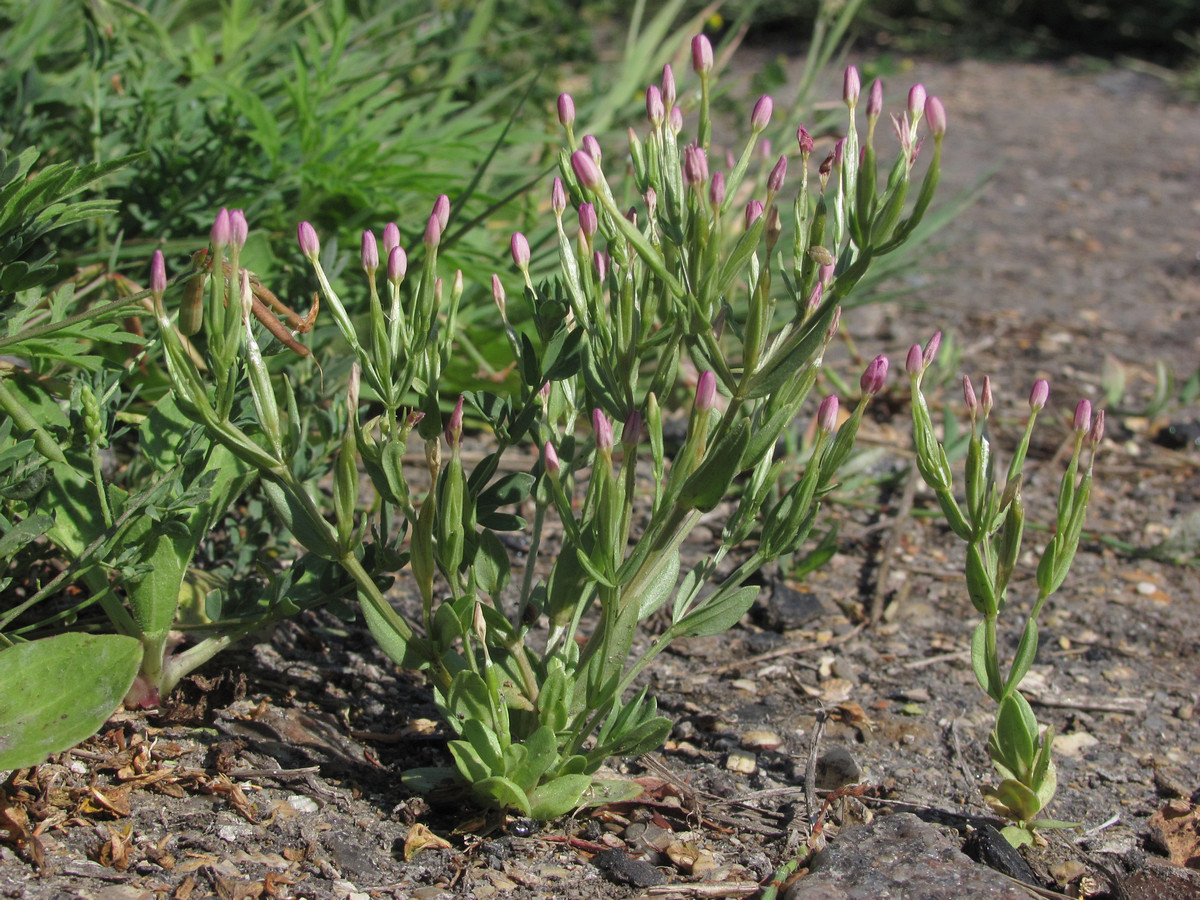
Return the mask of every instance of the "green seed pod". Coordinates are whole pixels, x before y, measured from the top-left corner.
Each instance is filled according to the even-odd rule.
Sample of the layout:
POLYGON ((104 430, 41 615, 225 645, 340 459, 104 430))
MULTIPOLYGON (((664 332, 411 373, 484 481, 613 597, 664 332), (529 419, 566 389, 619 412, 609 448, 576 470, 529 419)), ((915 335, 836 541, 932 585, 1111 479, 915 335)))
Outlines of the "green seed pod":
POLYGON ((356 463, 356 443, 354 429, 349 424, 344 433, 335 467, 334 478, 334 503, 339 549, 344 553, 350 552, 354 528, 354 518, 359 496, 359 486, 358 469, 356 463))

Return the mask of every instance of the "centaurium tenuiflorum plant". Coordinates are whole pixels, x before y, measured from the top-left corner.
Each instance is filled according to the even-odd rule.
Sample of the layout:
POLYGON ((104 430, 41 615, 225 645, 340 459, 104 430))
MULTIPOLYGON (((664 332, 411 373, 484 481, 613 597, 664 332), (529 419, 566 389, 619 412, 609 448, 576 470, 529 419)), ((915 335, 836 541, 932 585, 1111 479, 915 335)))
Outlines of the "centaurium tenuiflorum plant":
POLYGON ((1003 480, 999 479, 987 431, 993 400, 990 378, 985 377, 979 394, 968 377, 963 379, 963 395, 972 426, 965 462, 963 500, 956 499, 951 469, 944 446, 938 441, 921 387, 922 376, 935 357, 942 336, 938 333, 924 347, 913 345, 905 362, 911 385, 914 446, 918 471, 931 489, 950 528, 965 544, 965 572, 968 597, 982 618, 972 634, 971 659, 976 680, 987 695, 998 704, 996 722, 988 741, 988 753, 1002 781, 984 794, 996 811, 1014 822, 1003 831, 1014 846, 1032 840, 1032 829, 1063 824, 1037 817, 1053 797, 1057 784, 1052 754, 1053 725, 1041 732, 1031 707, 1019 689, 1036 656, 1038 645, 1037 618, 1049 597, 1063 584, 1076 552, 1090 495, 1094 455, 1104 433, 1104 411, 1093 414, 1089 400, 1081 399, 1074 412, 1072 455, 1059 484, 1053 535, 1042 552, 1036 573, 1037 593, 1026 619, 1016 653, 1006 670, 1002 667, 997 642, 998 618, 1007 606, 1007 588, 1019 558, 1026 514, 1022 498, 1023 467, 1037 416, 1048 402, 1049 386, 1045 380, 1036 380, 1029 397, 1030 414, 1003 480))
POLYGON ((671 727, 645 688, 632 691, 639 673, 676 637, 720 633, 741 619, 758 592, 745 581, 764 564, 794 551, 810 534, 821 501, 850 452, 868 401, 884 387, 888 360, 879 356, 867 367, 848 417, 832 395, 818 405, 815 435, 802 475, 787 485, 775 444, 800 413, 815 384, 847 297, 874 259, 902 245, 928 207, 936 183, 944 121, 926 101, 936 147, 915 204, 905 203, 917 151, 919 113, 904 113, 900 155, 883 186, 875 176, 874 129, 882 95, 873 89, 863 150, 857 138, 856 93, 846 88, 847 136, 814 172, 815 143, 802 125, 797 132, 798 157, 769 159, 757 190, 747 178, 775 105, 764 95, 749 110, 749 138, 730 169, 716 174, 710 161, 712 52, 701 39, 692 52, 702 91, 695 134, 677 105, 674 73, 647 95, 648 132, 629 132, 633 179, 611 182, 604 172, 623 169, 592 135, 576 135, 570 97, 557 103, 567 142, 550 195, 561 270, 553 283, 533 283, 528 239, 515 233, 508 245, 530 316, 518 329, 500 276, 491 289, 521 385, 508 396, 468 391, 445 421, 438 406, 438 379, 452 351, 461 278, 448 289, 436 275, 436 256, 450 204, 439 201, 427 224, 419 279, 403 285, 408 260, 386 229, 387 297, 376 290, 381 259, 373 236, 364 235, 361 254, 369 294, 358 324, 325 278, 315 230, 302 223, 299 242, 317 277, 324 303, 355 359, 330 498, 289 466, 303 441, 291 388, 275 384, 263 364, 236 255, 202 311, 210 374, 203 377, 183 347, 158 292, 155 306, 175 392, 211 436, 259 472, 280 520, 309 551, 341 565, 355 582, 367 624, 394 660, 429 671, 437 703, 455 736, 449 745, 459 774, 483 803, 541 818, 631 792, 630 785, 594 777, 606 759, 657 747, 671 727), (508 588, 509 560, 496 531, 523 528, 525 522, 502 507, 532 499, 530 556, 520 587, 508 588), (379 585, 407 563, 422 603, 419 623, 404 620, 385 602, 379 585), (704 514, 720 515, 720 542, 711 557, 682 573, 679 549, 704 514), (466 413, 487 422, 496 447, 468 471, 461 438, 466 413), (412 430, 424 439, 429 488, 419 498, 402 460, 412 430), (542 451, 532 471, 498 475, 506 450, 531 438, 542 451), (542 532, 552 516, 562 533, 562 548, 547 572, 537 568, 542 532), (664 435, 664 420, 687 396, 686 435, 673 447, 664 435), (789 171, 797 187, 791 214, 795 235, 784 247, 780 211, 789 171), (233 417, 232 385, 248 386, 254 417, 233 417), (642 624, 662 609, 666 629, 643 645, 642 624), (726 556, 754 535, 753 550, 718 575, 726 556), (356 458, 371 479, 375 497, 360 498, 356 458), (374 417, 362 422, 362 402, 369 391, 374 417))

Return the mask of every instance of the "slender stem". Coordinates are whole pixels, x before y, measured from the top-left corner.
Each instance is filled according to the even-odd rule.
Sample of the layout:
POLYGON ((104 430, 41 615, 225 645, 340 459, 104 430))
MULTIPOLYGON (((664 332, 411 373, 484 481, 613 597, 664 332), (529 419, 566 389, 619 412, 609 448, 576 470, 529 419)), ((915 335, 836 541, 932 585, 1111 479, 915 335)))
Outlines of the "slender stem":
POLYGON ((66 458, 58 443, 36 420, 24 405, 8 388, 5 378, 0 378, 0 406, 12 419, 19 429, 26 432, 31 432, 34 440, 35 447, 42 456, 49 460, 60 463, 66 463, 66 458))

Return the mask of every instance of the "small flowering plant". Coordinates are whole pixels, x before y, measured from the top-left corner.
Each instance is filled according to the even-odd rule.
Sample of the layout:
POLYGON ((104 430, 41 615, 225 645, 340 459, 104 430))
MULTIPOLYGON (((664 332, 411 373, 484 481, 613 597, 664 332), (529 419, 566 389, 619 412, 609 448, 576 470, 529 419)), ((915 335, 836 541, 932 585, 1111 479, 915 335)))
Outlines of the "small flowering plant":
POLYGON ((206 336, 206 376, 188 354, 163 301, 164 276, 156 269, 155 307, 175 395, 215 440, 259 473, 280 520, 311 553, 342 566, 357 588, 365 621, 396 662, 426 670, 447 725, 456 772, 411 772, 414 786, 455 773, 485 805, 543 818, 638 791, 630 783, 596 777, 606 759, 656 748, 672 727, 637 676, 676 637, 718 634, 736 623, 756 599, 751 574, 802 545, 853 444, 868 401, 884 387, 889 361, 879 356, 868 365, 848 416, 833 395, 817 404, 816 436, 802 475, 788 485, 775 447, 811 395, 846 299, 874 260, 902 246, 926 212, 936 187, 946 118, 940 102, 915 86, 895 124, 900 151, 885 180, 878 176, 874 133, 882 111, 882 87, 872 86, 859 139, 859 74, 851 67, 845 77, 846 135, 815 162, 816 142, 802 125, 793 156, 781 155, 757 181, 748 176, 774 109, 767 95, 752 105, 749 137, 724 171, 710 165, 712 48, 701 35, 691 45, 700 98, 694 130, 687 133, 671 67, 646 91, 647 133, 628 133, 632 179, 610 180, 599 140, 575 133, 574 102, 564 94, 556 107, 567 140, 551 190, 560 271, 553 281, 534 284, 528 239, 516 233, 509 243, 528 323, 517 329, 501 276, 493 276, 492 292, 521 383, 511 393, 468 392, 445 419, 438 405, 439 380, 453 348, 461 275, 447 288, 437 275, 437 248, 450 210, 441 197, 427 223, 419 277, 412 283, 394 225, 384 230, 382 253, 372 232, 364 234, 361 258, 369 295, 357 322, 325 277, 316 232, 300 225, 300 247, 314 269, 324 303, 355 356, 330 496, 294 467, 306 440, 290 385, 275 385, 261 358, 251 287, 239 267, 234 240, 226 279, 213 264, 214 292, 202 310, 180 310, 206 336), (720 542, 710 557, 685 571, 679 549, 705 514, 717 514, 720 542), (411 622, 394 612, 381 590, 406 565, 421 599, 421 614, 411 622), (487 422, 496 446, 469 470, 461 441, 466 415, 487 422), (510 585, 510 560, 497 532, 524 528, 532 538, 521 584, 510 585), (531 470, 502 472, 502 459, 521 441, 541 449, 531 470), (935 145, 915 199, 908 197, 924 129, 935 145), (562 547, 546 568, 538 559, 544 530, 556 518, 562 547), (424 441, 426 480, 405 467, 404 451, 413 435, 424 441), (780 210, 790 162, 797 173, 786 243, 780 210), (664 423, 683 399, 687 433, 672 446, 664 423), (657 614, 667 625, 651 639, 642 638, 643 622, 657 614), (753 536, 752 552, 722 568, 727 556, 753 536), (531 523, 506 509, 521 500, 533 506, 531 523), (360 465, 374 495, 360 495, 360 465), (233 402, 244 385, 252 403, 233 402))
POLYGON ((1032 841, 1034 828, 1067 825, 1037 817, 1055 794, 1057 782, 1052 755, 1053 725, 1041 732, 1031 707, 1018 689, 1036 657, 1038 646, 1037 618, 1048 599, 1063 584, 1076 552, 1090 495, 1094 455, 1104 433, 1104 411, 1093 414, 1089 400, 1080 400, 1074 413, 1072 454, 1059 486, 1054 534, 1042 552, 1036 575, 1037 595, 1025 623, 1016 653, 1006 670, 1002 668, 997 641, 997 621, 1007 604, 1007 587, 1019 557, 1026 516, 1021 494, 1024 463, 1037 416, 1047 403, 1050 385, 1042 379, 1034 383, 1029 399, 1030 415, 1002 482, 999 478, 986 430, 993 403, 990 379, 986 376, 979 396, 968 377, 963 379, 964 398, 972 424, 965 465, 965 504, 956 500, 946 451, 936 438, 928 406, 921 391, 922 376, 934 358, 942 335, 938 333, 923 347, 914 344, 905 364, 911 383, 914 443, 919 473, 933 491, 950 529, 966 544, 965 569, 967 593, 982 619, 972 634, 971 659, 975 677, 986 694, 998 704, 996 723, 988 740, 988 753, 1003 781, 984 795, 997 812, 1015 823, 1002 831, 1015 846, 1032 841), (1081 473, 1081 459, 1086 449, 1087 461, 1081 473))

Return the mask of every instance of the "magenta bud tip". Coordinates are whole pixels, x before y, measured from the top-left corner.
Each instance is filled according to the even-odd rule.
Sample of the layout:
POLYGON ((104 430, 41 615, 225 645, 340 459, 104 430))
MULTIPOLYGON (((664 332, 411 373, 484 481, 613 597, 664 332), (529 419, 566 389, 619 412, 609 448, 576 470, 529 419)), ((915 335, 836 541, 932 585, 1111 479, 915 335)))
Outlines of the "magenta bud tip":
POLYGON ((752 110, 751 119, 751 127, 756 132, 760 132, 768 126, 773 112, 773 99, 768 95, 762 95, 756 102, 752 110))
POLYGON ((713 56, 713 49, 708 37, 702 34, 698 34, 693 39, 691 44, 692 62, 694 71, 701 75, 708 74, 712 70, 714 61, 713 56))
POLYGON ((682 109, 677 105, 673 105, 670 110, 668 121, 669 127, 673 134, 678 135, 683 129, 683 116, 682 109))
POLYGON ((584 136, 581 142, 582 148, 598 167, 602 161, 602 153, 600 145, 597 138, 593 135, 589 134, 584 136))
POLYGON ((450 447, 457 447, 461 442, 463 415, 463 397, 460 395, 445 430, 445 436, 450 447))
POLYGON ((771 193, 778 193, 783 187, 786 176, 787 168, 787 160, 786 156, 781 155, 768 177, 767 185, 768 189, 771 193))
POLYGON ((718 171, 713 174, 710 185, 710 201, 714 207, 718 207, 722 205, 725 199, 726 189, 724 177, 722 172, 718 171))
POLYGON ((1082 434, 1087 432, 1091 429, 1092 419, 1092 405, 1088 399, 1084 398, 1078 402, 1075 410, 1074 419, 1074 429, 1077 433, 1082 434))
POLYGON ((385 254, 390 254, 392 250, 400 245, 400 233, 398 227, 395 223, 388 223, 383 230, 382 246, 385 254))
POLYGON ((580 229, 587 238, 593 237, 598 229, 598 217, 593 203, 582 203, 579 208, 578 213, 580 229))
POLYGON ((362 268, 369 274, 375 273, 379 266, 379 257, 377 241, 372 231, 368 230, 364 230, 362 234, 361 249, 361 260, 362 268))
POLYGON ((314 228, 309 222, 300 222, 297 232, 299 245, 302 252, 309 260, 315 262, 319 254, 320 246, 319 241, 314 228))
POLYGON ((528 267, 531 256, 530 244, 524 234, 517 232, 512 235, 510 242, 510 247, 514 263, 518 269, 524 270, 528 267))
POLYGON ((543 452, 544 465, 547 472, 552 475, 557 475, 560 471, 560 461, 555 449, 551 442, 547 441, 544 445, 543 452))
POLYGON ((564 92, 559 95, 557 99, 557 108, 558 118, 561 124, 565 127, 574 123, 576 113, 573 99, 570 94, 564 92))
POLYGON ((926 90, 922 84, 918 83, 911 86, 908 96, 908 110, 910 117, 915 118, 923 112, 926 100, 926 90))
POLYGON ((245 246, 248 236, 248 223, 243 211, 239 209, 231 211, 229 215, 230 223, 230 242, 239 249, 245 246))
POLYGON ((881 79, 875 79, 869 93, 866 109, 866 114, 868 118, 876 118, 881 114, 883 103, 883 87, 881 79))
POLYGON ((715 406, 716 385, 715 374, 710 370, 706 370, 700 375, 697 386, 695 401, 695 409, 700 412, 707 412, 715 406))
POLYGON ((846 104, 852 108, 857 104, 861 90, 861 81, 859 73, 856 67, 852 66, 848 66, 845 70, 843 84, 843 99, 846 104))
POLYGON ((836 395, 829 395, 822 400, 819 406, 817 416, 817 428, 825 434, 832 433, 837 427, 837 423, 839 407, 839 402, 836 395))
POLYGON ((636 445, 639 439, 643 422, 641 414, 636 410, 630 412, 625 421, 622 430, 622 443, 628 445, 636 445))
POLYGON ((401 281, 405 276, 407 268, 407 259, 406 254, 403 248, 397 245, 391 248, 388 254, 387 269, 389 281, 397 282, 401 281))
POLYGON ((565 190, 561 178, 555 177, 553 181, 551 199, 551 205, 556 217, 561 217, 566 207, 566 199, 565 190))
POLYGON ((1093 424, 1089 434, 1089 440, 1093 447, 1099 445, 1103 438, 1105 430, 1105 410, 1096 410, 1093 424))
POLYGON ((860 388, 865 395, 873 396, 879 393, 885 384, 889 366, 889 358, 883 355, 878 355, 868 365, 860 379, 860 388))
POLYGON ((905 366, 906 372, 910 375, 917 375, 921 373, 923 369, 923 352, 920 344, 913 344, 910 348, 907 355, 905 366))
POLYGON ((942 333, 938 330, 930 339, 926 345, 923 354, 922 368, 928 367, 936 356, 939 347, 942 339, 942 333))
POLYGON ((974 419, 979 403, 975 391, 969 376, 964 375, 962 381, 962 386, 965 403, 970 414, 974 419))
POLYGON ((745 225, 748 230, 762 215, 764 211, 764 204, 760 201, 752 200, 747 203, 745 211, 745 225))
POLYGON ((597 408, 593 410, 592 418, 597 449, 603 451, 610 451, 613 446, 613 434, 611 424, 601 409, 597 408))
POLYGON ((210 235, 210 240, 213 247, 218 250, 228 245, 231 239, 231 223, 229 213, 226 208, 221 208, 215 218, 210 235))
POLYGON ((800 151, 803 155, 808 155, 813 152, 815 145, 814 139, 804 126, 800 126, 797 131, 797 138, 800 151))
POLYGON ((444 231, 448 224, 450 209, 450 202, 448 196, 444 194, 440 194, 436 199, 433 207, 432 214, 437 217, 439 228, 439 234, 444 231))
POLYGON ((155 250, 151 260, 150 288, 151 292, 157 296, 161 296, 166 288, 166 282, 165 261, 161 250, 155 250))
POLYGON ((709 174, 706 155, 703 149, 695 144, 691 144, 684 148, 683 167, 683 177, 685 183, 693 185, 702 185, 707 183, 709 174))
POLYGON ((571 155, 571 164, 577 178, 584 187, 594 191, 599 190, 602 180, 600 169, 594 159, 584 150, 578 150, 571 155))
POLYGON ((666 105, 673 105, 676 98, 676 84, 672 68, 669 63, 664 66, 662 73, 661 86, 661 94, 663 101, 666 105))
POLYGON ((436 213, 431 214, 428 220, 423 239, 424 245, 428 248, 433 248, 439 246, 442 230, 439 218, 436 213))
POLYGON ((931 133, 937 138, 944 135, 947 127, 947 119, 944 107, 940 99, 935 96, 929 96, 925 102, 925 114, 931 133))
POLYGON ((646 91, 646 103, 647 117, 652 126, 658 127, 664 122, 666 115, 666 109, 660 89, 654 85, 650 85, 646 91))
POLYGON ((1043 379, 1037 379, 1031 390, 1029 398, 1029 405, 1032 411, 1037 412, 1044 408, 1048 400, 1049 394, 1049 385, 1047 381, 1043 379))

